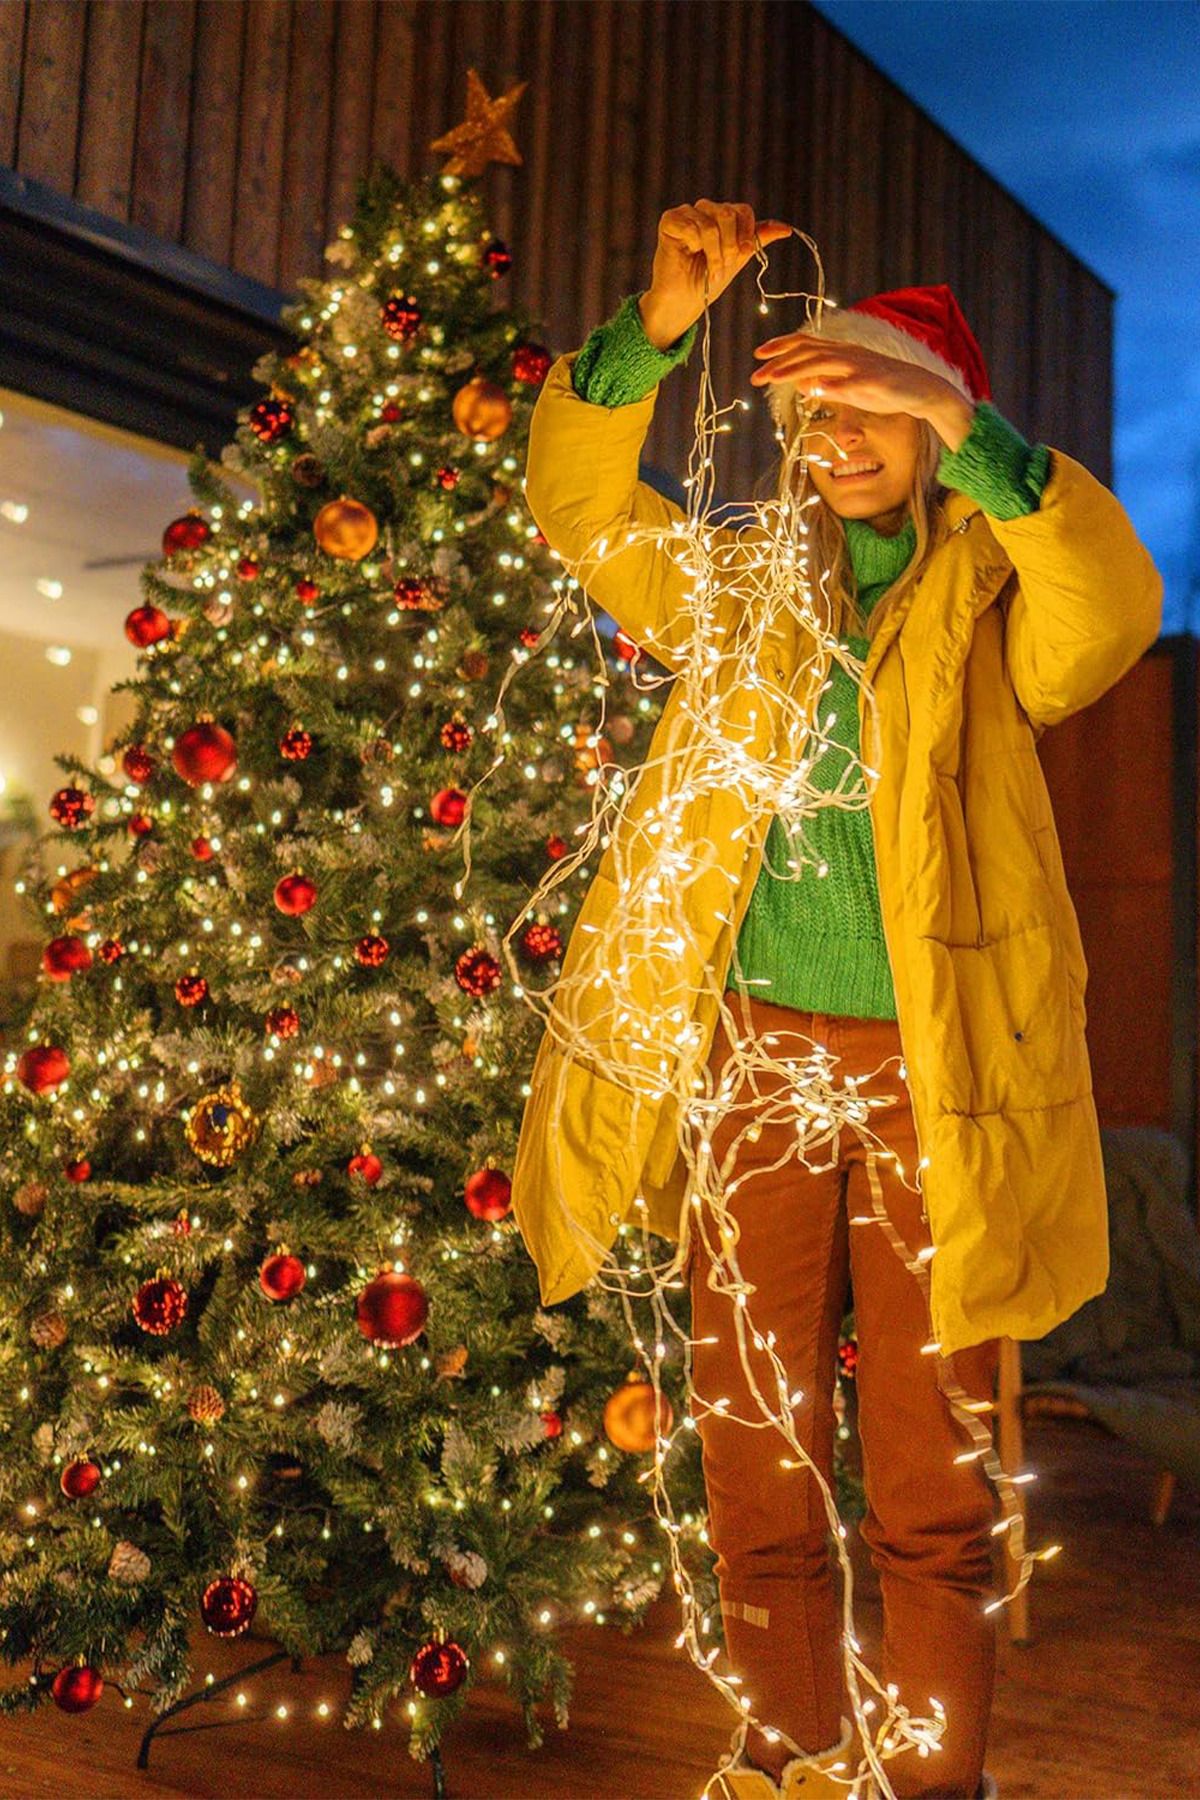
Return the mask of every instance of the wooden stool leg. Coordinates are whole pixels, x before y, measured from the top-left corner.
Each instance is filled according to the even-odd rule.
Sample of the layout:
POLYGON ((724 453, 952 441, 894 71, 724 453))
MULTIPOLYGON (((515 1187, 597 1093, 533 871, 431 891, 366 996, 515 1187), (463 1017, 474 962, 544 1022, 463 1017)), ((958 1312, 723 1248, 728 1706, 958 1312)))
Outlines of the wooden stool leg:
MULTIPOLYGON (((998 1456, 1004 1471, 1010 1476, 1020 1471, 1024 1453, 1021 1405, 1022 1382, 1019 1341, 1003 1336, 1000 1341, 998 1381, 998 1456)), ((1029 1583, 1006 1607, 1010 1640, 1019 1643, 1029 1642, 1029 1583)), ((1019 1565, 1011 1553, 1009 1536, 1006 1532, 1004 1550, 1005 1578, 1006 1590, 1013 1585, 1019 1572, 1019 1565)), ((1016 1489, 1022 1520, 1026 1515, 1023 1484, 1016 1489)))
POLYGON ((1172 1471, 1163 1469, 1158 1474, 1152 1510, 1153 1524, 1161 1526, 1165 1521, 1173 1499, 1176 1478, 1172 1471))

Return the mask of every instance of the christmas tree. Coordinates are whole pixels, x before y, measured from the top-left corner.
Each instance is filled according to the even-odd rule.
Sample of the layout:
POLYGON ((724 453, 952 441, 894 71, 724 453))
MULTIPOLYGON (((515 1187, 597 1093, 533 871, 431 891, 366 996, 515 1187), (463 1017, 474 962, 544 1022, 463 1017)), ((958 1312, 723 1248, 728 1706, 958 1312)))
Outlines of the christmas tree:
MULTIPOLYGON (((404 181, 380 164, 360 183, 355 217, 326 253, 335 270, 283 313, 297 348, 259 361, 264 396, 244 411, 218 468, 199 449, 188 467, 194 506, 169 524, 125 629, 139 649, 134 721, 93 768, 72 757, 20 884, 47 938, 38 993, 5 1058, 0 1101, 0 1639, 7 1662, 31 1667, 0 1696, 2 1708, 89 1708, 107 1684, 163 1713, 195 1683, 194 1638, 264 1634, 295 1658, 337 1650, 352 1667, 344 1722, 403 1721, 414 1757, 430 1755, 485 1667, 519 1698, 531 1747, 542 1741, 534 1705, 547 1695, 565 1727, 572 1670, 555 1633, 585 1620, 633 1629, 671 1571, 646 1479, 662 1419, 637 1362, 626 1308, 599 1285, 548 1312, 511 1214, 508 1175, 541 1024, 528 993, 554 974, 584 887, 533 914, 528 899, 592 808, 592 789, 641 759, 661 706, 635 679, 645 659, 619 635, 601 678, 558 625, 571 589, 521 499, 524 434, 551 359, 532 321, 496 301, 511 256, 488 228, 474 178, 445 172, 404 181), (504 673, 514 674, 501 717, 492 708, 504 673)), ((677 1547, 719 1641, 696 1433, 676 1431, 667 1463, 677 1547)), ((676 1425, 686 1414, 683 1356, 672 1344, 660 1374, 676 1425)))

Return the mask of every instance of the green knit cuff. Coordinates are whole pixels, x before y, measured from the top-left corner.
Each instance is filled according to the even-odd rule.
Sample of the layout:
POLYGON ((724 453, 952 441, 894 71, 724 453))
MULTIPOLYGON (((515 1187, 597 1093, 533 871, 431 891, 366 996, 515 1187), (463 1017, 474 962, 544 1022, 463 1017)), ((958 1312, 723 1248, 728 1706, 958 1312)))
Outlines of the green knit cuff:
POLYGON ((659 351, 645 335, 638 304, 640 294, 627 295, 613 316, 591 332, 572 364, 572 385, 579 396, 592 403, 613 407, 642 400, 677 364, 686 362, 698 329, 698 320, 665 351, 659 351))
POLYGON ((943 446, 937 468, 937 479, 946 487, 958 490, 979 503, 984 512, 999 520, 1013 519, 1037 511, 1049 473, 1049 449, 1044 443, 1033 447, 986 399, 977 403, 969 433, 957 452, 943 446))

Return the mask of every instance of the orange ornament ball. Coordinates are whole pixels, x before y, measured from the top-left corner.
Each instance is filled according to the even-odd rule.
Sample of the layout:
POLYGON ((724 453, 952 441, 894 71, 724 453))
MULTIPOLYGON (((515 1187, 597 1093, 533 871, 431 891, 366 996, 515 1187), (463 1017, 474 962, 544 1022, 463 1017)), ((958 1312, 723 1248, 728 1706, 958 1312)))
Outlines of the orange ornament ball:
POLYGON ((375 516, 365 504, 343 495, 321 507, 314 520, 313 532, 320 549, 329 556, 356 562, 369 554, 378 541, 379 529, 375 516))
POLYGON ((665 1394, 660 1395, 656 1418, 654 1385, 632 1373, 624 1384, 611 1395, 605 1407, 603 1422, 606 1434, 617 1449, 634 1454, 653 1450, 657 1436, 670 1434, 673 1423, 673 1411, 665 1394))
POLYGON ((512 421, 512 404, 502 387, 482 376, 476 376, 457 390, 452 403, 452 414, 455 426, 465 436, 490 442, 502 436, 512 421))
POLYGON ((98 868, 84 866, 71 871, 56 881, 51 891, 51 901, 54 911, 60 915, 74 908, 81 890, 99 875, 98 868))

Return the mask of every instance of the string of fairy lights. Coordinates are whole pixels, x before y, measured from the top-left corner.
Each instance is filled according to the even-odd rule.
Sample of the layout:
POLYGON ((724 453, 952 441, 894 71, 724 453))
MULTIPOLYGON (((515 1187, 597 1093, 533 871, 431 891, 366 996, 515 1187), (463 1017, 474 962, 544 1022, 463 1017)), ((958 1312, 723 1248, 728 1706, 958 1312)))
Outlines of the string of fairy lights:
MULTIPOLYGON (((672 619, 670 665, 677 671, 670 704, 687 728, 658 733, 661 752, 593 789, 593 808, 573 850, 549 870, 528 904, 534 910, 602 848, 612 857, 614 903, 572 943, 559 977, 534 993, 517 990, 564 1048, 547 1114, 556 1116, 572 1052, 633 1097, 635 1109, 673 1104, 688 1177, 675 1252, 659 1262, 638 1195, 633 1224, 621 1220, 611 1249, 574 1216, 561 1183, 541 1203, 555 1206, 606 1290, 619 1294, 635 1348, 660 1402, 661 1371, 671 1337, 683 1345, 689 1406, 678 1426, 659 1429, 646 1482, 667 1543, 684 1618, 676 1640, 738 1714, 735 1756, 752 1726, 796 1756, 804 1750, 776 1721, 759 1718, 740 1672, 714 1668, 720 1649, 703 1641, 711 1626, 686 1567, 666 1471, 676 1439, 710 1410, 751 1429, 779 1432, 782 1469, 808 1469, 820 1487, 843 1578, 841 1643, 846 1684, 864 1751, 856 1770, 839 1764, 851 1800, 867 1791, 895 1800, 884 1763, 905 1750, 934 1755, 946 1728, 945 1708, 934 1695, 929 1716, 913 1714, 866 1664, 854 1623, 853 1576, 834 1494, 798 1438, 792 1414, 801 1399, 771 1332, 756 1328, 752 1284, 743 1277, 737 1253, 739 1226, 728 1205, 738 1147, 781 1118, 795 1123, 795 1156, 805 1168, 848 1129, 866 1146, 872 1208, 849 1225, 881 1229, 929 1301, 932 1245, 913 1255, 886 1212, 877 1164, 887 1158, 906 1187, 922 1193, 923 1156, 912 1179, 867 1123, 870 1110, 895 1103, 895 1094, 859 1095, 881 1070, 835 1075, 834 1060, 821 1044, 805 1059, 780 1060, 756 1034, 742 997, 728 995, 696 939, 697 906, 712 906, 713 873, 723 874, 717 843, 696 839, 688 824, 704 800, 735 793, 744 807, 743 841, 761 845, 773 815, 781 814, 797 853, 783 879, 801 879, 807 861, 797 829, 820 805, 868 806, 879 773, 860 759, 833 795, 810 778, 829 741, 815 715, 835 656, 862 690, 866 742, 876 742, 877 700, 862 663, 832 631, 825 572, 814 582, 808 554, 808 462, 831 468, 821 450, 845 454, 814 422, 822 390, 798 396, 795 429, 774 432, 783 452, 778 498, 747 505, 738 554, 730 556, 731 532, 710 521, 716 435, 732 429, 724 415, 749 408, 743 398, 719 408, 712 390, 707 273, 702 366, 684 509, 669 527, 630 525, 616 542, 595 538, 581 557, 563 557, 550 633, 571 616, 573 637, 592 619, 585 590, 602 563, 608 571, 631 545, 649 543, 677 565, 686 629, 672 619), (695 1233, 708 1260, 707 1282, 728 1300, 742 1368, 759 1417, 738 1416, 725 1395, 704 1401, 694 1390, 691 1341, 671 1310, 695 1233), (714 1078, 699 1055, 703 1034, 694 1014, 701 993, 709 995, 728 1034, 730 1053, 714 1078), (810 650, 786 690, 772 681, 766 647, 785 633, 810 650), (748 1114, 717 1169, 712 1144, 720 1121, 742 1110, 748 1114), (767 1073, 786 1078, 775 1100, 733 1101, 767 1073), (750 1362, 748 1342, 767 1357, 775 1390, 765 1394, 750 1362), (654 1342, 638 1328, 632 1303, 651 1302, 654 1342)), ((1003 1469, 987 1418, 994 1403, 970 1398, 930 1330, 920 1354, 939 1357, 939 1385, 970 1442, 955 1462, 976 1462, 1001 1497, 1001 1515, 992 1527, 1017 1573, 1010 1591, 984 1605, 988 1614, 1010 1603, 1060 1545, 1027 1551, 1018 1488, 1036 1477, 1003 1469)), ((804 299, 806 331, 819 332, 827 299, 817 244, 799 230, 817 265, 817 292, 775 293, 763 288, 766 257, 758 246, 756 276, 763 316, 772 300, 804 299)), ((727 905, 756 869, 748 860, 739 877, 727 876, 727 905)), ((464 888, 470 877, 470 810, 464 825, 464 888)), ((502 722, 504 694, 518 670, 511 668, 500 687, 495 709, 502 722)), ((604 657, 599 651, 597 683, 604 731, 604 657)), ((518 975, 509 932, 503 943, 511 971, 518 975)))

